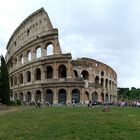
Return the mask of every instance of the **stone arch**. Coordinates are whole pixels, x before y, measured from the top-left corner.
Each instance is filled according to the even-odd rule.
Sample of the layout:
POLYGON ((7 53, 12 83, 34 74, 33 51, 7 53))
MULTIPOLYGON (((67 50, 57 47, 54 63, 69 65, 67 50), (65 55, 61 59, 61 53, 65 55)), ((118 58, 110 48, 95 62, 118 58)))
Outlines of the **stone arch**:
POLYGON ((76 102, 74 103, 80 103, 80 91, 77 89, 73 89, 71 95, 72 98, 70 98, 76 102))
POLYGON ((101 87, 104 87, 104 78, 101 78, 101 87))
POLYGON ((17 93, 15 93, 14 96, 14 101, 18 100, 17 99, 17 93))
POLYGON ((106 79, 105 82, 105 87, 108 88, 108 79, 106 79))
POLYGON ((78 77, 78 73, 75 69, 74 71, 74 75, 77 79, 78 77))
POLYGON ((66 91, 65 89, 60 89, 58 92, 58 103, 66 103, 67 98, 66 91))
POLYGON ((27 53, 27 59, 29 63, 32 59, 31 57, 32 53, 31 55, 31 50, 28 50, 27 53))
POLYGON ((17 85, 17 76, 15 76, 14 79, 14 85, 17 85))
POLYGON ((98 101, 98 94, 95 90, 92 94, 92 101, 98 101))
POLYGON ((12 88, 13 85, 13 77, 10 77, 10 84, 12 88))
POLYGON ((89 100, 89 92, 85 91, 85 102, 86 104, 89 100))
POLYGON ((45 101, 47 101, 47 102, 52 104, 53 102, 53 91, 51 89, 47 89, 46 92, 45 97, 45 101))
POLYGON ((46 48, 47 52, 47 55, 53 55, 54 49, 53 43, 49 42, 50 43, 47 43, 46 48))
POLYGON ((89 78, 89 72, 87 70, 83 70, 81 73, 82 77, 86 80, 90 79, 89 78))
POLYGON ((23 101, 23 93, 21 91, 19 94, 19 99, 22 103, 23 101))
POLYGON ((23 75, 24 74, 20 73, 19 78, 19 84, 23 84, 23 75))
POLYGON ((109 96, 107 92, 105 96, 106 100, 105 98, 107 104, 108 102, 109 104, 109 96))
POLYGON ((99 77, 97 75, 95 78, 95 84, 99 84, 99 77))
POLYGON ((41 80, 41 72, 40 68, 36 68, 35 71, 35 80, 41 80))
POLYGON ((16 67, 17 63, 17 58, 15 58, 14 60, 14 64, 16 67))
POLYGON ((41 101, 41 91, 39 90, 38 89, 35 93, 35 99, 36 103, 38 100, 41 101))
POLYGON ((103 104, 104 100, 104 93, 101 93, 101 101, 103 104))
POLYGON ((104 76, 104 71, 101 71, 101 76, 104 76))
POLYGON ((23 64, 24 62, 23 54, 21 54, 19 58, 20 63, 23 64))
POLYGON ((66 78, 67 76, 67 69, 65 65, 61 65, 58 67, 58 71, 59 75, 58 73, 59 77, 60 78, 66 78))
POLYGON ((26 80, 27 82, 31 82, 31 73, 32 72, 28 71, 26 73, 26 80))
POLYGON ((30 103, 31 101, 31 92, 29 91, 27 91, 26 96, 26 102, 30 103))
POLYGON ((46 78, 49 79, 53 78, 53 67, 51 66, 47 66, 46 69, 46 78))
POLYGON ((37 47, 36 48, 36 58, 41 58, 41 47, 39 46, 37 47))
POLYGON ((109 81, 109 87, 111 90, 111 83, 112 83, 110 79, 109 81))

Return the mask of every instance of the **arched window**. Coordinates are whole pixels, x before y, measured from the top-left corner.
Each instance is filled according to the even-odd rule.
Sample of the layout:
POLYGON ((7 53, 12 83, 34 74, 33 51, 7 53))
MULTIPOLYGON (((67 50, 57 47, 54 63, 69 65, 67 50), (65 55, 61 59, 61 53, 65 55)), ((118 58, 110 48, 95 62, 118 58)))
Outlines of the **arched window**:
POLYGON ((14 85, 17 85, 17 76, 15 76, 14 79, 14 85))
POLYGON ((21 54, 19 60, 20 58, 20 63, 23 64, 24 63, 23 54, 21 54))
POLYGON ((23 93, 21 91, 19 95, 19 99, 22 103, 23 101, 23 93))
POLYGON ((99 77, 97 75, 95 78, 95 84, 99 84, 99 77))
POLYGON ((41 48, 40 47, 36 49, 36 58, 40 58, 41 56, 41 48))
POLYGON ((30 103, 31 101, 31 92, 28 91, 26 94, 26 102, 30 103))
POLYGON ((10 78, 10 84, 12 88, 13 85, 13 77, 10 78))
POLYGON ((32 72, 28 71, 27 70, 26 75, 27 82, 31 82, 31 73, 32 72))
POLYGON ((108 79, 106 79, 105 83, 105 87, 108 88, 108 79))
POLYGON ((63 103, 61 104, 66 103, 67 98, 66 94, 66 90, 62 89, 60 89, 58 93, 58 103, 63 103))
POLYGON ((53 102, 53 91, 49 89, 47 91, 46 89, 46 94, 45 99, 47 102, 52 104, 53 102))
POLYGON ((17 58, 15 58, 14 60, 14 64, 16 67, 17 63, 17 58))
POLYGON ((97 101, 98 99, 98 93, 96 91, 92 93, 92 101, 97 101))
POLYGON ((87 70, 83 70, 81 74, 85 80, 88 80, 89 78, 89 74, 87 70))
POLYGON ((53 68, 51 66, 47 66, 46 71, 47 71, 46 78, 48 79, 53 78, 53 68))
POLYGON ((104 80, 105 79, 101 78, 101 87, 104 87, 104 80))
POLYGON ((41 101, 41 91, 39 90, 37 90, 35 95, 35 99, 36 103, 38 100, 41 101))
POLYGON ((78 73, 75 69, 74 71, 74 74, 77 79, 78 77, 78 73))
POLYGON ((67 76, 67 70, 65 65, 60 65, 58 69, 59 74, 59 78, 66 78, 67 76))
POLYGON ((101 76, 104 76, 104 71, 101 71, 101 76))
POLYGON ((28 61, 31 61, 31 51, 28 51, 27 55, 28 61))
POLYGON ((72 102, 74 100, 75 103, 80 103, 80 91, 78 89, 74 89, 73 91, 72 89, 72 102))
POLYGON ((37 80, 41 80, 41 71, 38 67, 35 71, 35 79, 37 80))
POLYGON ((53 55, 53 45, 51 44, 50 43, 47 47, 47 55, 53 55))
POLYGON ((22 72, 19 76, 19 83, 22 84, 23 82, 23 76, 22 72))

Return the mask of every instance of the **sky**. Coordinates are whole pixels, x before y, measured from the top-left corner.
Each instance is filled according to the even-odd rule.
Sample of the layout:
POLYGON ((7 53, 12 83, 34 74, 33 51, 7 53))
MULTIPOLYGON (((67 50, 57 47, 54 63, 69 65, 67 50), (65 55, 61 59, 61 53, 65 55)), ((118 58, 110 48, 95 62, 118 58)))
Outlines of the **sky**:
POLYGON ((140 24, 140 0, 14 0, 10 1, 8 0, 4 0, 0 5, 0 54, 6 55, 6 46, 10 37, 19 24, 26 18, 35 11, 43 7, 47 12, 52 22, 53 26, 59 30, 59 39, 61 47, 63 53, 72 53, 73 59, 84 57, 92 58, 107 64, 113 68, 117 72, 118 78, 118 87, 133 87, 140 88, 140 24))

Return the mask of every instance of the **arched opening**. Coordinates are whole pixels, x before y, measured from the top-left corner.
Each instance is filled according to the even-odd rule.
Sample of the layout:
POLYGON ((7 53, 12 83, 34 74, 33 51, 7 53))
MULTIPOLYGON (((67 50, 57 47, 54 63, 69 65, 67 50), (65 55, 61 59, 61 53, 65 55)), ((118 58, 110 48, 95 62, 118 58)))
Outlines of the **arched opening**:
POLYGON ((104 100, 104 95, 105 94, 101 93, 101 101, 103 104, 104 100))
POLYGON ((14 97, 14 101, 18 100, 17 99, 17 93, 15 93, 14 97))
POLYGON ((80 91, 78 89, 74 89, 73 91, 72 89, 72 102, 74 99, 75 103, 80 103, 80 91))
POLYGON ((86 90, 85 92, 85 103, 88 103, 89 99, 89 94, 86 90))
POLYGON ((98 93, 96 91, 92 93, 92 101, 94 102, 98 101, 98 93))
POLYGON ((35 79, 37 80, 41 80, 41 71, 38 67, 35 71, 35 79))
POLYGON ((23 84, 23 75, 22 72, 19 76, 19 84, 23 84))
POLYGON ((16 67, 17 63, 17 58, 15 58, 14 60, 14 64, 16 67))
POLYGON ((81 74, 83 76, 84 80, 88 80, 89 78, 89 74, 87 70, 83 70, 81 74))
POLYGON ((13 77, 10 78, 11 88, 13 85, 13 77))
POLYGON ((66 103, 67 98, 66 94, 66 90, 62 89, 60 89, 58 93, 58 103, 62 103, 62 104, 66 103))
POLYGON ((28 61, 31 61, 31 51, 28 51, 27 54, 28 61))
POLYGON ((97 75, 95 78, 95 84, 99 84, 99 77, 97 75))
POLYGON ((35 95, 35 99, 36 103, 38 100, 41 101, 41 91, 39 90, 37 90, 35 95))
POLYGON ((28 71, 26 73, 27 82, 31 82, 31 73, 32 72, 28 71))
POLYGON ((17 85, 17 76, 15 76, 14 79, 14 85, 17 85))
POLYGON ((105 87, 108 88, 108 79, 106 79, 105 82, 105 87))
POLYGON ((101 76, 104 76, 104 71, 101 71, 101 76))
POLYGON ((53 102, 53 91, 49 89, 47 91, 46 89, 46 94, 45 99, 48 103, 52 104, 53 102))
POLYGON ((21 64, 23 64, 24 63, 23 54, 21 54, 19 59, 21 64))
POLYGON ((31 92, 28 91, 26 94, 26 102, 30 103, 31 101, 31 92))
POLYGON ((59 74, 59 78, 66 78, 67 76, 67 70, 65 65, 60 65, 58 69, 59 74))
POLYGON ((105 96, 106 98, 106 103, 109 103, 109 96, 107 92, 105 96))
POLYGON ((109 87, 111 90, 111 79, 109 82, 109 87))
POLYGON ((105 79, 101 78, 101 87, 104 87, 104 80, 105 79))
POLYGON ((19 99, 22 103, 23 101, 23 93, 21 91, 19 95, 19 99))
POLYGON ((74 71, 74 74, 77 79, 78 77, 78 73, 75 69, 74 71))
POLYGON ((40 58, 41 56, 41 48, 39 46, 36 50, 36 58, 40 58))
POLYGON ((52 44, 49 44, 47 47, 47 55, 53 55, 53 48, 54 48, 52 44))
POLYGON ((49 79, 53 78, 53 68, 51 66, 47 66, 46 71, 47 71, 46 78, 49 79))

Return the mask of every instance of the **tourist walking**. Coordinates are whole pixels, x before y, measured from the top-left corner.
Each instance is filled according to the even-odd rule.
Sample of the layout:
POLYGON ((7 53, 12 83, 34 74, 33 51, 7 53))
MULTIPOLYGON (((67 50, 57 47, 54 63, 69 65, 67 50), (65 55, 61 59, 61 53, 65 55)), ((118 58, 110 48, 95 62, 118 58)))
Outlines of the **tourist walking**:
POLYGON ((37 102, 36 108, 39 108, 37 107, 41 108, 41 104, 39 99, 37 102))

